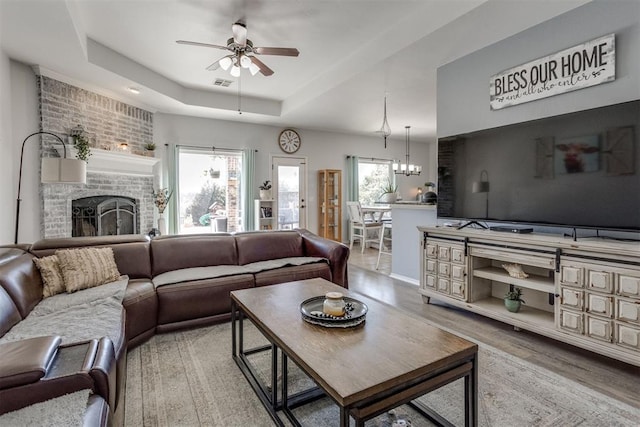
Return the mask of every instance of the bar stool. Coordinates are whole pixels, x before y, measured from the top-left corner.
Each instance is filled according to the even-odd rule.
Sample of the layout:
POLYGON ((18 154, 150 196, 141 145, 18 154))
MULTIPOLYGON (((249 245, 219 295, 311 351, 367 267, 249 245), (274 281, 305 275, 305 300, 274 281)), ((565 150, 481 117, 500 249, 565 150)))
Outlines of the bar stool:
POLYGON ((376 266, 376 270, 378 270, 381 256, 383 254, 391 256, 392 254, 392 222, 383 222, 382 227, 380 233, 379 250, 378 255, 376 266), (385 234, 385 230, 389 230, 388 237, 385 234))

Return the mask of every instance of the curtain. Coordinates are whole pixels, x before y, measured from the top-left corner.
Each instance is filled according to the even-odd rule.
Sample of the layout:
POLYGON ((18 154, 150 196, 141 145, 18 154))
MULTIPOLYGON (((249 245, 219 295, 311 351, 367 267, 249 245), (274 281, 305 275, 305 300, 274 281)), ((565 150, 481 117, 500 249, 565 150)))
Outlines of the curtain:
POLYGON ((359 201, 359 181, 358 172, 359 158, 356 156, 347 156, 346 180, 347 182, 347 201, 359 201))
POLYGON ((254 222, 255 218, 254 210, 255 188, 254 182, 255 178, 255 149, 244 149, 242 152, 242 163, 243 167, 242 172, 242 181, 243 209, 242 219, 245 231, 255 230, 256 226, 254 222))
MULTIPOLYGON (((179 230, 178 224, 179 216, 177 199, 178 199, 177 183, 178 147, 174 144, 165 144, 166 173, 166 177, 167 187, 169 191, 172 195, 167 207, 168 217, 168 221, 167 226, 169 234, 177 234, 179 230)), ((163 183, 159 183, 158 189, 164 187, 163 183)))

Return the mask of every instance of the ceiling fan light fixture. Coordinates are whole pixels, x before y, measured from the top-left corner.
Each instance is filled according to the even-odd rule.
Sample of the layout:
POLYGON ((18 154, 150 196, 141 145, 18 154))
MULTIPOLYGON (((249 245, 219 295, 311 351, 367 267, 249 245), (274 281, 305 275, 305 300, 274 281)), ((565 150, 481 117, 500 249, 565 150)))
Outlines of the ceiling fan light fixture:
POLYGON ((236 65, 235 65, 231 68, 230 74, 234 77, 239 77, 241 72, 241 68, 236 65))
POLYGON ((246 55, 244 53, 240 58, 240 64, 242 68, 249 68, 252 63, 251 59, 246 55))
POLYGON ((249 66, 249 70, 252 76, 254 76, 260 71, 259 67, 252 62, 249 66))
POLYGON ((230 57, 227 56, 220 59, 219 63, 221 68, 226 71, 232 65, 232 61, 230 57))

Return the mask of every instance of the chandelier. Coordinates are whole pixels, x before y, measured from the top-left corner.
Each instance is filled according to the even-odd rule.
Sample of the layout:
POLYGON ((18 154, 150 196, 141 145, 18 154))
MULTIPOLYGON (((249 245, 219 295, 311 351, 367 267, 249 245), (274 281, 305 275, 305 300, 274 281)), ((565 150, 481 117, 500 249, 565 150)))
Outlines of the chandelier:
POLYGON ((391 129, 388 123, 387 116, 387 105, 386 101, 387 99, 385 95, 384 102, 384 111, 383 122, 381 127, 380 130, 376 131, 376 133, 381 133, 384 139, 384 147, 386 150, 387 146, 387 137, 391 135, 391 129))
POLYGON ((405 126, 406 132, 406 163, 401 163, 398 161, 393 161, 392 168, 395 174, 400 175, 410 176, 415 175, 420 175, 423 166, 415 165, 410 163, 410 126, 405 126))

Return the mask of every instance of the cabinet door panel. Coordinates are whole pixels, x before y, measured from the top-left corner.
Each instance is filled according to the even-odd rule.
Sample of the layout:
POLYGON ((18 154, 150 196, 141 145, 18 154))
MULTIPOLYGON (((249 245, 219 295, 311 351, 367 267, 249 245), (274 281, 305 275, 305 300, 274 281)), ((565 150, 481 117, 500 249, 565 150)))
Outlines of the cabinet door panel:
POLYGON ((610 293, 612 292, 612 275, 610 272, 589 270, 587 274, 587 286, 589 289, 596 290, 601 292, 610 293))
POLYGON ((446 246, 439 246, 438 249, 438 259, 444 261, 450 261, 451 257, 451 248, 446 246))
POLYGON ((630 276, 631 275, 620 274, 618 278, 618 286, 617 293, 620 295, 640 298, 640 277, 630 276))
POLYGON ((465 283, 458 281, 453 280, 452 282, 451 280, 451 295, 463 299, 465 299, 466 292, 466 288, 465 283))
POLYGON ((563 265, 561 268, 561 284, 578 287, 583 287, 583 282, 582 278, 583 274, 583 268, 563 265))
POLYGON ((587 293, 587 312, 593 313, 609 317, 612 317, 613 313, 613 297, 604 295, 597 294, 587 293))
POLYGON ((561 287, 561 304, 581 311, 583 308, 583 301, 584 297, 583 295, 583 291, 567 288, 561 287))
POLYGON ((456 280, 463 281, 465 277, 465 267, 461 265, 456 265, 454 263, 451 267, 451 277, 456 280))
POLYGON ((428 274, 426 276, 425 274, 425 279, 424 284, 425 288, 429 288, 434 289, 436 288, 437 279, 436 276, 428 274))
POLYGON ((640 324, 640 301, 636 301, 628 300, 617 299, 617 305, 616 318, 619 320, 631 322, 640 324))
POLYGON ((586 333, 589 337, 609 342, 612 342, 612 321, 611 321, 590 316, 587 316, 586 321, 586 333))
POLYGON ((619 322, 616 326, 616 334, 615 339, 616 344, 626 347, 628 347, 636 350, 640 350, 640 329, 631 327, 624 324, 619 324, 619 322))
POLYGON ((450 281, 447 279, 442 278, 438 278, 437 285, 437 291, 438 291, 442 293, 449 294, 450 292, 450 281))
POLYGON ((464 249, 460 248, 451 248, 451 258, 452 262, 459 263, 463 263, 464 261, 464 249))
POLYGON ((438 246, 435 244, 427 244, 426 251, 426 256, 430 258, 436 258, 437 256, 438 246))
POLYGON ((431 259, 427 259, 425 262, 425 269, 427 273, 429 273, 436 274, 437 270, 437 263, 436 261, 431 259))
POLYGON ((581 334, 583 333, 583 314, 561 309, 560 312, 560 327, 565 330, 576 333, 581 334))
POLYGON ((450 277, 451 273, 451 266, 449 263, 443 262, 438 262, 438 274, 441 276, 446 277, 450 277))

